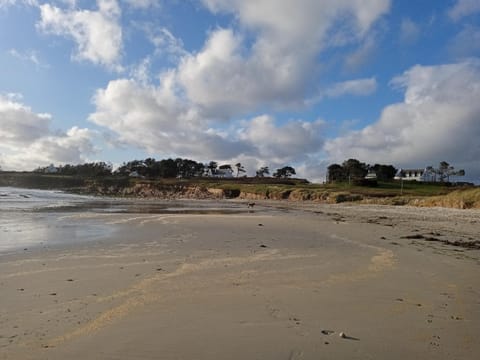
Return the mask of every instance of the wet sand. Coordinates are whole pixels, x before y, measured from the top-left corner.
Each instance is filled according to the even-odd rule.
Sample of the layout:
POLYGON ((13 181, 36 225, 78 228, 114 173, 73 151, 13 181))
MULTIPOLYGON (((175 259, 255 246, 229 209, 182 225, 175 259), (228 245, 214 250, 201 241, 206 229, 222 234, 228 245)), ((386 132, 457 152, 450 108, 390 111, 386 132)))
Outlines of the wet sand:
POLYGON ((107 235, 88 242, 36 248, 0 256, 0 359, 355 359, 477 359, 480 355, 480 250, 464 245, 479 240, 480 212, 476 211, 398 207, 299 204, 266 202, 256 204, 254 212, 239 214, 71 214, 78 219, 93 217, 114 230, 107 235))

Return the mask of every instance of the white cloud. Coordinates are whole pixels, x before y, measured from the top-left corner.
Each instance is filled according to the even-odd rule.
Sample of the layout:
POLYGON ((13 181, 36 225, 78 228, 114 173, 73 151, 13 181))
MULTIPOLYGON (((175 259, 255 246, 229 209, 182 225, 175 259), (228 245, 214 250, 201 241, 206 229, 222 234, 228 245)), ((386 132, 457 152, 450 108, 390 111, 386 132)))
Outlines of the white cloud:
POLYGON ((176 38, 167 28, 163 27, 155 27, 150 25, 146 25, 142 27, 146 33, 149 40, 155 47, 155 55, 157 56, 166 54, 173 61, 177 61, 183 56, 188 55, 188 52, 184 49, 184 45, 181 39, 176 38))
POLYGON ((6 8, 7 6, 11 6, 15 4, 16 2, 16 0, 0 0, 0 9, 2 8, 6 8))
POLYGON ((413 43, 417 41, 420 35, 421 29, 420 31, 420 26, 410 19, 408 18, 404 18, 401 23, 400 28, 400 40, 402 43, 409 44, 413 43))
POLYGON ((457 21, 464 17, 472 15, 476 13, 480 12, 480 2, 477 0, 457 0, 454 6, 449 9, 448 14, 452 20, 457 21))
POLYGON ((166 73, 158 86, 141 84, 133 80, 123 79, 111 81, 105 89, 98 90, 94 100, 96 111, 89 116, 91 121, 110 130, 121 143, 145 149, 148 153, 189 157, 201 161, 210 160, 262 164, 266 162, 279 165, 289 161, 298 161, 305 158, 305 154, 321 149, 322 142, 321 133, 323 121, 307 122, 293 119, 279 126, 272 117, 265 115, 235 123, 228 128, 211 126, 215 124, 202 117, 193 104, 186 103, 176 94, 172 81, 174 73, 166 73))
POLYGON ((449 42, 448 47, 449 52, 454 56, 458 58, 463 58, 480 55, 480 27, 469 25, 465 25, 463 29, 449 42))
MULTIPOLYGON (((203 0, 210 11, 230 13, 236 17, 235 28, 218 28, 211 31, 202 49, 193 53, 186 53, 181 42, 165 29, 160 28, 155 31, 147 27, 147 35, 158 51, 179 57, 178 66, 160 74, 158 85, 148 80, 152 57, 146 58, 132 71, 132 79, 111 80, 106 87, 97 91, 93 101, 96 108, 88 120, 109 130, 109 139, 115 137, 118 142, 145 149, 148 153, 191 157, 197 160, 239 161, 254 165, 285 165, 285 162, 298 163, 321 150, 323 121, 292 120, 280 123, 267 114, 238 122, 232 122, 235 116, 248 116, 258 110, 296 106, 303 106, 309 90, 318 80, 318 54, 329 46, 342 46, 338 41, 334 44, 330 39, 336 35, 345 44, 361 43, 370 37, 370 30, 375 21, 389 9, 390 0, 326 0, 322 1, 304 0, 295 2, 284 0, 203 0), (340 23, 340 33, 335 30, 340 23), (227 124, 219 120, 231 120, 227 124)), ((371 93, 377 88, 375 78, 344 82, 330 90, 329 96, 340 96, 344 94, 363 95, 371 93)))
POLYGON ((390 2, 386 0, 364 1, 337 1, 329 0, 319 1, 303 0, 294 2, 285 0, 280 1, 276 0, 204 0, 203 2, 211 11, 233 13, 238 19, 239 29, 235 31, 231 29, 219 29, 212 31, 203 49, 197 53, 188 55, 183 58, 177 70, 179 83, 191 101, 200 106, 205 116, 224 117, 254 111, 260 106, 269 105, 279 108, 302 105, 307 95, 306 91, 318 77, 317 55, 331 44, 330 38, 337 35, 335 24, 341 24, 339 31, 353 42, 359 42, 366 38, 374 22, 389 9, 390 2), (246 41, 253 36, 254 42, 246 41))
POLYGON ((277 125, 273 117, 266 115, 261 115, 250 120, 245 127, 245 128, 239 131, 240 139, 251 145, 255 150, 255 155, 262 159, 268 159, 274 163, 282 163, 299 160, 309 153, 315 152, 321 149, 323 141, 321 134, 324 125, 323 121, 319 120, 312 122, 307 122, 300 120, 292 120, 280 126, 277 125))
POLYGON ((7 8, 7 7, 15 5, 19 5, 36 6, 37 4, 37 0, 0 0, 0 10, 3 8, 7 8))
POLYGON ((371 34, 362 42, 360 46, 348 55, 347 56, 344 62, 345 69, 350 72, 356 71, 368 62, 372 57, 376 49, 376 45, 378 41, 375 34, 371 34))
POLYGON ((350 80, 342 82, 336 83, 322 91, 317 95, 305 101, 306 105, 312 105, 319 102, 325 98, 335 98, 343 96, 351 95, 356 96, 367 96, 373 94, 377 89, 377 80, 373 77, 371 78, 367 78, 350 80))
POLYGON ((370 95, 376 91, 377 87, 377 82, 375 78, 365 78, 363 79, 359 79, 351 80, 334 84, 333 86, 325 91, 325 95, 329 97, 337 97, 345 95, 349 95, 364 96, 370 95))
POLYGON ((0 150, 1 168, 9 169, 31 170, 39 166, 44 166, 52 163, 79 163, 85 161, 85 156, 94 152, 94 148, 91 140, 94 135, 90 130, 73 127, 65 133, 51 130, 51 115, 44 113, 35 113, 31 108, 20 102, 21 96, 0 96, 0 150))
POLYGON ((78 60, 88 60, 95 64, 102 65, 114 70, 121 71, 120 61, 122 50, 122 29, 119 23, 121 12, 120 8, 116 0, 97 0, 98 11, 70 9, 64 10, 49 4, 40 5, 41 15, 41 19, 37 26, 45 32, 61 36, 71 37, 76 42, 77 48, 74 58, 78 60))
POLYGON ((8 50, 8 54, 11 56, 16 58, 22 61, 29 62, 33 64, 38 68, 48 68, 49 66, 40 61, 37 52, 33 50, 29 50, 22 52, 16 49, 11 48, 13 49, 8 50))
POLYGON ((133 8, 140 9, 147 9, 153 7, 157 7, 161 4, 159 0, 122 0, 126 3, 133 8))
POLYGON ((435 66, 415 66, 392 81, 393 85, 405 90, 404 102, 387 106, 383 111, 378 121, 358 131, 353 131, 346 135, 326 142, 325 148, 333 161, 340 161, 352 157, 371 163, 379 162, 392 164, 403 167, 435 165, 443 159, 457 167, 463 167, 473 177, 480 177, 480 167, 478 161, 480 157, 480 120, 480 61, 467 61, 454 64, 435 66))
POLYGON ((237 152, 235 142, 225 138, 220 134, 210 130, 206 121, 199 117, 195 108, 185 103, 176 96, 172 73, 165 73, 159 86, 141 84, 133 80, 123 79, 111 81, 105 89, 98 90, 94 98, 96 112, 90 115, 89 120, 109 129, 117 135, 120 141, 146 150, 151 153, 205 156, 209 157, 228 158, 237 152))

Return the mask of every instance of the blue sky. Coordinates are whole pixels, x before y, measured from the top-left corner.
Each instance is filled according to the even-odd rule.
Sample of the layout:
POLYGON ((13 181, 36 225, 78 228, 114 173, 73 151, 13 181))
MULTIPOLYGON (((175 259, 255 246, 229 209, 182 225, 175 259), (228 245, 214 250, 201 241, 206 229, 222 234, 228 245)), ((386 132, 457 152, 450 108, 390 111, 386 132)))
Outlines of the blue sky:
POLYGON ((299 175, 318 182, 324 178, 326 165, 353 157, 370 164, 383 163, 405 168, 435 165, 444 160, 456 167, 465 169, 469 180, 480 181, 480 3, 476 0, 424 0, 420 1, 368 0, 112 0, 82 1, 0 0, 0 165, 2 169, 26 170, 50 164, 80 163, 87 161, 109 161, 116 165, 132 159, 182 157, 204 162, 243 163, 251 175, 261 166, 278 167, 293 164, 299 175))

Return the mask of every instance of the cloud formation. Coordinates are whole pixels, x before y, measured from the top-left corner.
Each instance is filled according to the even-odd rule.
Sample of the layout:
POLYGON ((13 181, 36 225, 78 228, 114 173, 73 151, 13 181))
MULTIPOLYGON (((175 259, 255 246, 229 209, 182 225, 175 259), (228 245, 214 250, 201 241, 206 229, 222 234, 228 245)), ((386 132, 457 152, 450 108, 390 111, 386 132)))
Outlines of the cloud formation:
POLYGON ((93 134, 91 130, 74 127, 65 132, 51 130, 51 115, 46 113, 35 113, 31 108, 20 102, 19 96, 0 95, 0 166, 4 169, 31 170, 39 166, 43 166, 53 163, 80 163, 85 161, 87 156, 94 153, 94 147, 92 143, 93 134))
POLYGON ((44 32, 60 36, 70 37, 75 41, 77 48, 73 59, 80 60, 86 60, 98 65, 104 66, 113 70, 121 71, 120 61, 122 50, 122 28, 119 22, 121 10, 116 0, 97 0, 98 11, 84 10, 78 10, 74 8, 63 10, 53 5, 47 3, 39 6, 41 18, 37 26, 44 32))
POLYGON ((393 80, 392 85, 405 90, 404 102, 389 105, 384 109, 378 121, 358 131, 353 131, 348 134, 326 142, 325 149, 332 160, 339 161, 352 157, 365 161, 393 164, 403 167, 436 165, 443 160, 451 163, 458 168, 472 169, 473 173, 467 174, 472 178, 480 177, 478 162, 480 155, 480 102, 480 61, 472 60, 459 63, 435 66, 415 66, 393 80))
POLYGON ((480 27, 471 25, 465 25, 461 31, 452 39, 450 41, 448 45, 448 50, 453 56, 463 58, 480 55, 480 27))
POLYGON ((405 44, 409 44, 413 43, 417 40, 420 35, 420 26, 417 24, 412 20, 408 18, 404 18, 401 23, 400 28, 400 41, 405 44))
POLYGON ((448 14, 452 20, 457 21, 464 17, 472 15, 476 13, 480 12, 480 2, 477 0, 458 0, 453 7, 449 9, 448 14))
POLYGON ((304 156, 304 154, 321 147, 320 132, 322 122, 318 121, 313 123, 294 120, 280 126, 276 124, 275 119, 266 115, 243 121, 226 129, 211 127, 211 123, 200 115, 193 105, 184 103, 176 96, 171 82, 173 74, 167 74, 159 87, 143 85, 133 80, 123 79, 110 82, 107 88, 97 91, 93 101, 98 111, 90 115, 90 121, 109 129, 124 143, 144 149, 150 153, 173 154, 203 160, 210 159, 224 161, 232 159, 247 158, 268 159, 275 163, 296 160, 304 156))
MULTIPOLYGON (((227 160, 236 159, 262 165, 267 160, 275 164, 303 161, 311 154, 321 151, 323 122, 315 119, 296 119, 280 122, 267 113, 273 109, 304 107, 319 76, 318 54, 327 48, 348 45, 361 45, 369 36, 372 25, 389 10, 390 0, 358 0, 291 1, 283 0, 204 0, 203 4, 212 12, 233 14, 237 20, 231 28, 216 28, 210 32, 202 48, 196 52, 186 52, 181 42, 165 29, 156 30, 148 29, 147 33, 157 52, 163 52, 177 56, 176 66, 161 72, 159 83, 148 81, 150 59, 146 59, 133 71, 133 79, 122 78, 110 81, 105 88, 97 90, 93 100, 96 109, 89 117, 90 121, 107 129, 121 142, 144 149, 150 153, 178 155, 198 159, 227 160)), ((375 91, 377 83, 374 77, 337 83, 324 96, 335 97, 346 95, 367 95, 375 91)))
POLYGON ((361 43, 369 34, 370 29, 379 18, 388 11, 390 4, 389 0, 361 1, 336 1, 330 0, 318 1, 304 0, 293 2, 285 0, 278 1, 268 0, 204 0, 203 3, 213 12, 231 13, 237 18, 239 25, 237 30, 229 29, 218 29, 212 32, 201 51, 184 57, 177 69, 178 80, 186 95, 194 103, 199 105, 205 116, 225 118, 244 113, 252 112, 265 105, 280 108, 300 106, 309 94, 309 90, 318 78, 320 68, 316 58, 320 52, 330 46, 361 43), (332 42, 332 38, 344 40, 332 42), (253 36, 254 41, 246 41, 253 36))

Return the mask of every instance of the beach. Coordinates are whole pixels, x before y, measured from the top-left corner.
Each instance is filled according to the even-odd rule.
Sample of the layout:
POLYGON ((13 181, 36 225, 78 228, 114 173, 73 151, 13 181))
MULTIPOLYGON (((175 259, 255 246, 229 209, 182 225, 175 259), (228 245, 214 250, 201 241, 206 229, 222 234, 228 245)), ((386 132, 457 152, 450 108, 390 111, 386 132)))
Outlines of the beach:
POLYGON ((206 208, 201 201, 183 202, 190 211, 93 212, 83 209, 73 212, 56 211, 48 220, 49 232, 40 232, 34 245, 0 252, 0 359, 407 359, 477 359, 480 355, 480 289, 478 235, 480 231, 480 211, 468 210, 339 204, 333 205, 306 202, 258 201, 252 209, 243 201, 218 200, 206 208), (77 241, 57 241, 66 235, 62 223, 78 230, 86 227, 98 230, 79 234, 77 241))

